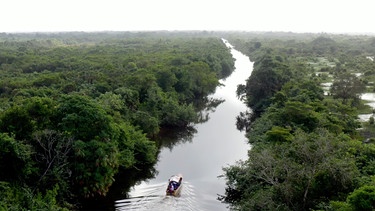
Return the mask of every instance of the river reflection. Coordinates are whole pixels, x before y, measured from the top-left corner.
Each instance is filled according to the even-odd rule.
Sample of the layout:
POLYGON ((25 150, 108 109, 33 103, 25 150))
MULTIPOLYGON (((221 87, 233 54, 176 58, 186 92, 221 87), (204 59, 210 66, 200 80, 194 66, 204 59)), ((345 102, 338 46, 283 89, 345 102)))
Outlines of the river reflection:
POLYGON ((168 131, 163 131, 164 138, 160 142, 160 147, 159 159, 155 168, 158 173, 154 178, 133 187, 127 199, 117 200, 115 205, 117 210, 141 209, 148 210, 227 210, 226 205, 217 200, 218 194, 224 194, 225 190, 225 183, 224 179, 217 177, 223 174, 222 168, 234 163, 239 160, 247 158, 247 153, 249 146, 246 142, 245 133, 236 129, 236 116, 242 111, 247 109, 245 105, 237 99, 236 94, 237 84, 245 84, 245 80, 250 76, 252 69, 252 64, 248 57, 233 49, 231 45, 224 40, 224 43, 231 48, 231 53, 236 60, 235 65, 235 71, 225 80, 221 81, 223 86, 218 87, 215 93, 208 99, 216 99, 208 102, 213 104, 206 110, 201 113, 201 122, 194 125, 187 131, 168 134, 168 131), (181 197, 165 197, 165 191, 168 179, 171 175, 181 173, 184 177, 181 197))
POLYGON ((168 148, 171 152, 172 151, 174 147, 180 144, 185 144, 193 141, 194 135, 197 131, 193 126, 189 126, 189 127, 177 130, 176 129, 170 130, 166 129, 162 130, 159 134, 158 140, 157 141, 159 145, 159 149, 164 150, 164 148, 168 148))

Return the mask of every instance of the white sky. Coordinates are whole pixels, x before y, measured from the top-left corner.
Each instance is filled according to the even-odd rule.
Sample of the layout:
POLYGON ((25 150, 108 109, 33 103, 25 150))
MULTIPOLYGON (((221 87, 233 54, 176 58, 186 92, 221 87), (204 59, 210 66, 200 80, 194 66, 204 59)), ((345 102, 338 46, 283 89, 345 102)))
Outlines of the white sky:
POLYGON ((233 30, 256 31, 281 31, 304 32, 330 32, 339 33, 344 32, 375 33, 374 21, 375 17, 375 0, 369 0, 232 0, 0 0, 0 32, 71 31, 100 31, 104 30, 117 31, 140 30, 233 30))

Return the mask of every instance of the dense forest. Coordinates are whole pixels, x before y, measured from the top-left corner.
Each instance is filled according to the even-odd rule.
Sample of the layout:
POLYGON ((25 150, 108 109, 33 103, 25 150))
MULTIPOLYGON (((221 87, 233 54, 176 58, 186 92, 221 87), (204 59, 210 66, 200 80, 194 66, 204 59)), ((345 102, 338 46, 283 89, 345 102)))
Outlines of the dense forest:
POLYGON ((220 85, 219 80, 230 75, 234 68, 234 62, 229 50, 219 38, 223 37, 254 62, 254 69, 246 84, 239 85, 236 95, 245 102, 249 109, 240 113, 237 118, 237 129, 245 131, 250 147, 247 159, 224 168, 224 176, 227 182, 226 193, 218 198, 236 210, 375 210, 375 121, 373 116, 366 121, 359 121, 358 115, 375 112, 360 96, 365 92, 375 92, 375 37, 362 35, 226 32, 160 32, 52 33, 0 34, 0 210, 81 210, 85 201, 95 201, 112 193, 114 184, 124 193, 140 179, 151 177, 155 174, 153 167, 157 160, 159 147, 158 136, 166 130, 187 130, 194 123, 206 121, 199 112, 211 103, 207 97, 220 85))
POLYGON ((224 169, 227 182, 226 193, 219 198, 235 210, 375 210, 375 126, 373 117, 363 123, 357 119, 359 114, 375 112, 361 98, 362 92, 375 92, 375 38, 370 36, 321 34, 265 33, 244 33, 227 33, 229 42, 249 57, 254 63, 254 69, 246 84, 240 85, 237 90, 237 94, 251 109, 240 113, 237 119, 237 127, 245 131, 251 148, 247 159, 224 169))
POLYGON ((152 176, 152 171, 145 173, 157 161, 158 143, 155 138, 164 129, 185 128, 193 123, 201 121, 199 111, 207 101, 207 97, 219 84, 219 80, 230 75, 234 68, 234 62, 229 50, 220 38, 203 33, 128 32, 94 33, 60 33, 0 34, 0 210, 74 210, 81 209, 83 200, 95 200, 108 194, 115 181, 120 178, 129 184, 123 187, 125 193, 135 182, 133 176, 140 172, 145 176, 152 176))

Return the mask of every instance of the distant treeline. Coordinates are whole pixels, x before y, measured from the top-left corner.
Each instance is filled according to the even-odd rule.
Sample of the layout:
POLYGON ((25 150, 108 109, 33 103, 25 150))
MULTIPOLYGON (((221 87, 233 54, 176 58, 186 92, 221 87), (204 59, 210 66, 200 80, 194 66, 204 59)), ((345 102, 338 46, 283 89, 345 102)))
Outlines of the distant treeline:
POLYGON ((122 180, 128 176, 123 172, 136 172, 147 169, 155 164, 157 157, 157 144, 151 139, 163 128, 183 128, 199 119, 197 105, 216 89, 220 78, 225 78, 233 71, 234 62, 229 50, 220 39, 203 33, 167 33, 163 32, 95 33, 0 34, 0 210, 52 210, 79 209, 80 200, 107 195, 117 175, 121 174, 122 180))
POLYGON ((368 36, 333 35, 327 34, 310 34, 304 35, 288 33, 241 33, 237 34, 228 34, 229 41, 238 49, 249 56, 254 63, 254 69, 246 84, 239 86, 237 93, 253 111, 242 112, 237 118, 237 128, 247 131, 247 138, 252 147, 248 154, 248 159, 224 169, 227 181, 226 194, 220 198, 236 210, 375 210, 375 132, 374 119, 364 123, 358 122, 359 111, 367 108, 360 99, 361 93, 368 91, 374 92, 375 72, 375 38, 368 36), (322 85, 323 81, 333 83, 325 96, 322 85))

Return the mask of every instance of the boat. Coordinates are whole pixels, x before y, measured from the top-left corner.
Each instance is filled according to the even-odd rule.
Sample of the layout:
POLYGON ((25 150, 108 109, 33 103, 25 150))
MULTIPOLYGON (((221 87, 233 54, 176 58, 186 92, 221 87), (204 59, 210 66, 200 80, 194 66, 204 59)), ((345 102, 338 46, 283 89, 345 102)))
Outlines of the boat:
POLYGON ((176 175, 172 175, 169 179, 168 181, 168 185, 166 191, 166 195, 169 196, 176 196, 174 197, 180 196, 182 187, 182 175, 180 174, 176 175))

